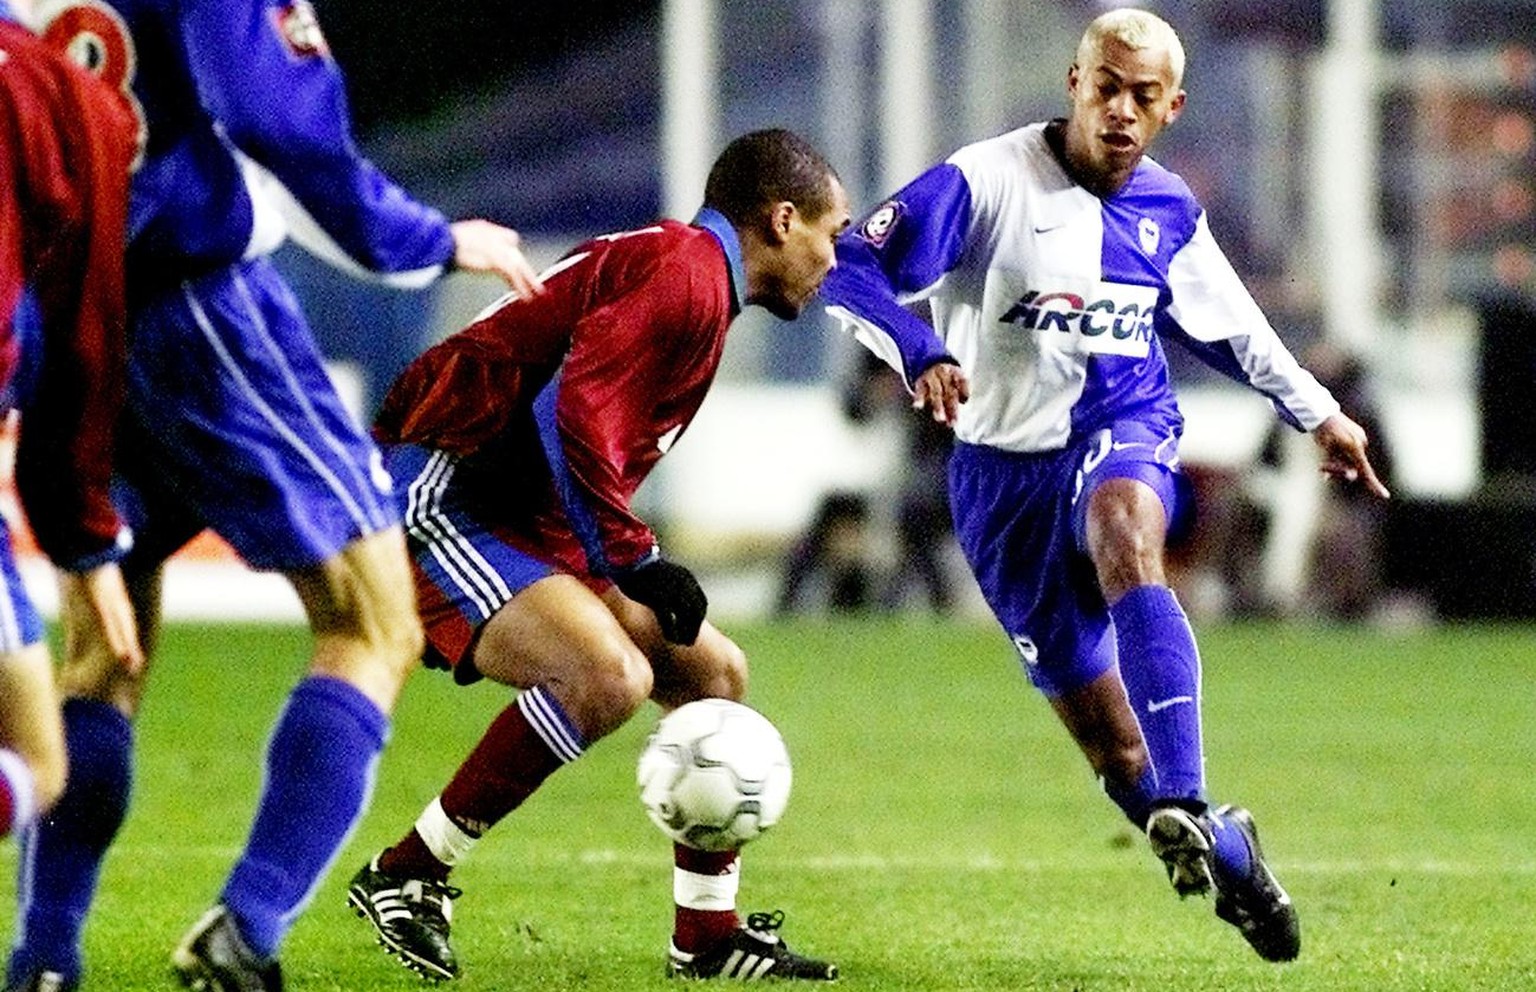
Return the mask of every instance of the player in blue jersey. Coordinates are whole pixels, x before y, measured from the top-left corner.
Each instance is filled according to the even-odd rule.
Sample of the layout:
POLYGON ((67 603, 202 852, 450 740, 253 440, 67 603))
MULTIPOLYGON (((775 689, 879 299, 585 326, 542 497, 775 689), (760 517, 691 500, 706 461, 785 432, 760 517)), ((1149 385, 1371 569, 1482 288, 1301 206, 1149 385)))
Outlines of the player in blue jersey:
MULTIPOLYGON (((260 801, 246 846, 210 909, 174 951, 174 968, 196 989, 280 989, 279 945, 362 812, 399 688, 423 646, 393 488, 376 449, 342 406, 295 300, 266 257, 289 230, 304 246, 348 271, 403 286, 420 286, 452 266, 498 273, 522 293, 540 290, 512 231, 483 220, 454 223, 412 199, 359 153, 350 131, 342 78, 305 0, 112 0, 52 0, 40 10, 43 36, 132 97, 143 125, 143 160, 133 182, 127 254, 130 336, 127 401, 118 466, 123 508, 139 540, 124 564, 147 644, 153 641, 162 560, 205 526, 225 537, 252 567, 284 573, 300 596, 314 635, 314 653, 269 736, 260 801)), ((7 974, 10 989, 74 988, 82 977, 81 934, 105 854, 127 811, 132 777, 132 728, 147 674, 118 664, 89 612, 66 599, 65 719, 71 756, 70 783, 54 814, 25 844, 19 927, 7 974)), ((230 658, 230 692, 239 696, 239 667, 252 659, 230 658)))
POLYGON ((1241 808, 1209 802, 1203 772, 1200 660, 1188 621, 1165 581, 1164 541, 1191 509, 1177 456, 1182 423, 1162 345, 1175 339, 1218 368, 1269 397, 1284 420, 1312 434, 1323 451, 1322 470, 1388 496, 1366 457, 1366 435, 1285 349, 1213 241, 1204 212, 1182 180, 1145 156, 1148 145, 1183 109, 1183 49, 1172 28, 1151 13, 1123 8, 1103 14, 1086 29, 1067 75, 1068 118, 1035 124, 964 148, 896 193, 839 243, 839 265, 823 289, 831 312, 905 377, 917 406, 953 426, 957 443, 948 470, 955 530, 982 591, 1024 663, 1118 806, 1146 834, 1180 895, 1215 891, 1215 909, 1267 960, 1291 960, 1300 952, 1299 924, 1289 897, 1264 862, 1251 816, 1241 808), (924 296, 932 300, 932 327, 901 304, 924 296))

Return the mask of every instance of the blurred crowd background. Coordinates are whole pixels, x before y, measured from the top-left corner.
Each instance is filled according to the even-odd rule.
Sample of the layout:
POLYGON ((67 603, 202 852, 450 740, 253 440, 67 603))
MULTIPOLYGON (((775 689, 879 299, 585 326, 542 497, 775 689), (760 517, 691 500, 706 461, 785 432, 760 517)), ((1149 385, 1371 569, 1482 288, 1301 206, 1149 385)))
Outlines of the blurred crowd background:
MULTIPOLYGON (((1207 206, 1216 236, 1285 339, 1369 429, 1395 498, 1383 507, 1322 484, 1309 441, 1275 429, 1267 405, 1172 348, 1189 422, 1184 455, 1201 497, 1201 524, 1177 561, 1180 590, 1192 613, 1403 622, 1536 616, 1536 0, 1175 0, 1150 5, 1178 28, 1188 51, 1186 114, 1154 146, 1154 156, 1186 177, 1207 206)), ((365 150, 421 197, 456 217, 487 216, 520 229, 536 262, 549 263, 582 237, 691 213, 702 191, 702 167, 731 136, 756 127, 789 125, 820 145, 839 169, 858 213, 956 146, 1064 111, 1064 78, 1081 27, 1107 4, 1068 0, 571 0, 523 3, 485 0, 418 6, 313 0, 346 76, 365 150)), ((640 505, 677 556, 698 566, 721 607, 747 613, 787 610, 967 609, 976 606, 944 528, 942 445, 906 409, 898 382, 876 369, 815 308, 790 326, 748 316, 733 332, 720 382, 694 426, 648 485, 640 505)), ((495 295, 495 287, 457 275, 429 292, 400 293, 358 284, 289 248, 282 255, 327 351, 365 418, 394 374, 420 349, 457 328, 495 295)))

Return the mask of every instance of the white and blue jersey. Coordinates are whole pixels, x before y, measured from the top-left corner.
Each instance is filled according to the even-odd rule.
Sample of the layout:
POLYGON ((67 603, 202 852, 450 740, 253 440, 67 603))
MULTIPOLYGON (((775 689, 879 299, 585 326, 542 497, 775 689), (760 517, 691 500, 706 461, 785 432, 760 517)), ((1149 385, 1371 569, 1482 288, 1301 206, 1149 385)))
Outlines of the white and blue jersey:
POLYGON ((1120 192, 1103 200, 1071 181, 1047 142, 1044 122, 964 148, 905 187, 840 240, 837 267, 823 286, 822 297, 863 343, 904 375, 909 386, 935 361, 957 361, 970 379, 971 395, 954 426, 958 441, 1019 452, 1056 450, 1123 419, 1178 431, 1181 422, 1161 341, 1177 339, 1214 367, 1267 395, 1290 423, 1311 430, 1339 409, 1337 403, 1287 351, 1214 242, 1201 207, 1180 177, 1145 159, 1120 192), (925 297, 932 301, 932 328, 902 305, 925 297))
POLYGON ((129 488, 122 501, 142 539, 139 556, 156 560, 205 525, 217 531, 257 568, 291 570, 321 563, 356 538, 395 525, 399 516, 377 450, 340 403, 296 300, 265 256, 290 235, 308 250, 348 272, 402 287, 422 286, 443 272, 455 252, 450 225, 439 212, 417 202, 361 155, 351 135, 343 82, 306 0, 44 0, 39 12, 43 36, 131 96, 142 118, 143 155, 132 185, 127 262, 130 306, 128 416, 120 468, 129 488))
POLYGON ((1095 487, 1110 478, 1142 481, 1160 497, 1171 528, 1188 520, 1191 508, 1177 458, 1182 423, 1163 346, 1175 339, 1209 364, 1267 396, 1286 421, 1310 431, 1339 410, 1336 400, 1290 355, 1213 240, 1202 209, 1182 179, 1146 158, 1117 193, 1102 199, 1072 181, 1048 138, 1049 124, 1039 123, 963 148, 900 190, 839 241, 836 267, 821 289, 830 313, 903 376, 909 387, 936 362, 956 362, 968 376, 971 398, 959 408, 949 480, 956 535, 981 588, 1038 687, 1053 696, 1088 683, 1116 663, 1113 629, 1086 547, 1086 505, 1095 487), (905 307, 925 297, 932 304, 932 327, 905 307))

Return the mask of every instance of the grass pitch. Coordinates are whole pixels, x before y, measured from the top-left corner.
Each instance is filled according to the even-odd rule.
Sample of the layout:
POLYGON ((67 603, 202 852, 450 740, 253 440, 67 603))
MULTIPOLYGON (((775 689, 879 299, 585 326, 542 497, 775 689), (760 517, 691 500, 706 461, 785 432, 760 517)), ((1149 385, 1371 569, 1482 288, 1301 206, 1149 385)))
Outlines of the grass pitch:
MULTIPOLYGON (((1103 796, 1047 708, 1019 676, 1011 647, 991 626, 906 619, 734 626, 754 665, 750 701, 780 724, 795 763, 795 793, 783 824, 745 853, 742 908, 784 908, 790 944, 840 963, 848 990, 1435 990, 1536 988, 1536 634, 1527 629, 1455 629, 1387 638, 1357 630, 1252 626, 1202 629, 1208 769, 1213 797, 1253 808, 1274 866, 1298 904, 1305 938, 1300 962, 1265 965, 1203 900, 1178 901, 1154 860, 1103 796)), ((186 625, 170 629, 142 719, 135 809, 105 870, 102 896, 88 935, 88 990, 170 989, 167 951, 215 895, 249 828, 265 734, 308 649, 302 629, 186 625)), ((455 909, 463 991, 659 989, 670 920, 670 847, 643 817, 633 787, 633 761, 656 712, 649 710, 552 781, 487 839, 455 877, 466 893, 455 909)), ((367 927, 344 907, 345 881, 366 857, 407 829, 508 695, 492 685, 458 689, 439 673, 419 672, 406 691, 370 812, 284 948, 288 986, 297 992, 411 990, 422 984, 376 948, 367 927)), ((15 846, 0 847, 0 870, 14 874, 15 846)))

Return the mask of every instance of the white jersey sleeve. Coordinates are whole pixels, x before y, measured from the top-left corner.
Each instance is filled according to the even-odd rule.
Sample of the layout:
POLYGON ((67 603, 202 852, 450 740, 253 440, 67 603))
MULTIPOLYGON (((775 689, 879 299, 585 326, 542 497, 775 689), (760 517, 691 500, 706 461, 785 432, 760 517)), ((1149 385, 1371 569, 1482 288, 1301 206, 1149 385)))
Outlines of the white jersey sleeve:
POLYGON ((1209 230, 1206 214, 1200 213, 1193 237, 1174 255, 1168 271, 1169 304, 1166 313, 1191 340, 1185 343, 1208 363, 1269 397, 1283 417, 1309 432, 1339 410, 1339 403, 1290 353, 1231 266, 1209 230))

